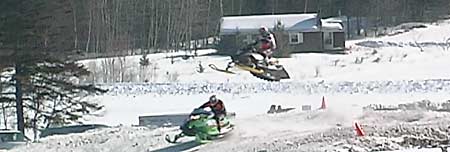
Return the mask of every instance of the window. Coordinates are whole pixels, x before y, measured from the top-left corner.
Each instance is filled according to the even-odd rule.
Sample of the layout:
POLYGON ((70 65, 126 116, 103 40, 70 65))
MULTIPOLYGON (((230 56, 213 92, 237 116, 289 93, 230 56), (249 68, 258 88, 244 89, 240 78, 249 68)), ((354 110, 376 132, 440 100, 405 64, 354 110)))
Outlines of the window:
POLYGON ((292 44, 298 44, 303 43, 303 33, 289 33, 289 43, 292 44))

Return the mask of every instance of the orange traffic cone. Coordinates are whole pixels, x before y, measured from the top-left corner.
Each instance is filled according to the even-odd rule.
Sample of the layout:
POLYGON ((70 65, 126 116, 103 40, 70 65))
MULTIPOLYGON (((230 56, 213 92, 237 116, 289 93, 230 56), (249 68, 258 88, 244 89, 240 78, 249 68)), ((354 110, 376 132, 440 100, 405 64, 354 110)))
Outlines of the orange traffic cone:
POLYGON ((359 136, 364 136, 365 134, 363 130, 360 125, 356 122, 355 121, 355 125, 354 123, 355 127, 356 135, 359 136))
POLYGON ((323 95, 321 106, 320 109, 326 109, 326 105, 325 98, 323 95))

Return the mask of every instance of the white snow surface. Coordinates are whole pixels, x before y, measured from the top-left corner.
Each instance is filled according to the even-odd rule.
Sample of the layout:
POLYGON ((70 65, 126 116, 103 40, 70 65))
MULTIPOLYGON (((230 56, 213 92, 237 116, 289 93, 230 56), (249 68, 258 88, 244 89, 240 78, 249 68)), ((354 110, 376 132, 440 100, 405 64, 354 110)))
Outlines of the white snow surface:
MULTIPOLYGON (((321 54, 296 54, 289 58, 279 60, 289 73, 292 79, 280 82, 272 83, 257 79, 246 72, 237 70, 238 74, 234 75, 217 72, 207 68, 203 74, 194 71, 199 61, 205 64, 212 63, 224 67, 230 58, 217 56, 203 56, 170 64, 170 59, 164 59, 165 54, 148 55, 150 59, 160 65, 159 72, 179 72, 179 77, 175 83, 161 77, 146 83, 99 84, 105 88, 110 89, 110 93, 90 98, 104 105, 105 109, 85 118, 85 123, 100 123, 115 126, 111 128, 88 131, 84 133, 53 136, 41 139, 37 142, 15 148, 11 151, 129 151, 217 151, 221 152, 234 151, 346 151, 350 149, 356 151, 440 151, 435 147, 420 147, 422 141, 426 140, 430 143, 448 142, 450 113, 418 109, 390 111, 365 111, 362 107, 372 104, 396 105, 425 100, 433 102, 445 102, 449 100, 450 88, 449 70, 450 60, 450 51, 445 50, 443 39, 449 37, 450 23, 446 21, 436 25, 427 25, 428 27, 389 37, 373 38, 347 42, 349 54, 343 55, 321 54), (176 127, 167 128, 137 127, 138 116, 177 113, 185 113, 205 102, 211 94, 215 94, 224 101, 228 111, 237 112, 234 121, 236 128, 229 136, 209 144, 197 146, 191 142, 192 138, 184 139, 183 144, 175 145, 166 143, 163 138, 167 134, 175 135, 178 131, 176 127), (286 113, 266 115, 270 105, 280 105, 284 108, 297 108, 286 113), (356 121, 365 129, 366 137, 356 137, 353 126, 356 121), (322 97, 325 97, 327 110, 315 110, 321 106, 322 97), (302 105, 312 105, 314 111, 300 111, 302 105), (422 42, 421 49, 409 42, 422 42), (420 41, 413 39, 418 36, 420 41)), ((127 58, 129 72, 137 72, 139 56, 127 58)), ((88 60, 80 62, 88 65, 101 64, 101 60, 88 60)), ((205 50, 206 54, 214 50, 205 50)))

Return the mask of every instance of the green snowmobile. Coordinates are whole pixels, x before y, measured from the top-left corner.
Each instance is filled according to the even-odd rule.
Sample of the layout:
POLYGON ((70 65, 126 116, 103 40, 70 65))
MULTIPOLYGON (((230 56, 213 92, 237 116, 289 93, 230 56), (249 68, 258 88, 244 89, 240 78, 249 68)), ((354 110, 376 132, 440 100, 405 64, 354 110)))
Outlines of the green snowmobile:
POLYGON ((195 137, 195 140, 200 143, 207 143, 211 141, 222 137, 226 134, 230 132, 234 129, 234 125, 230 122, 230 118, 227 116, 221 119, 220 122, 221 128, 220 133, 217 127, 217 124, 214 118, 213 119, 214 113, 211 111, 206 110, 210 108, 201 109, 203 108, 198 108, 193 110, 193 111, 183 125, 179 126, 182 132, 177 134, 172 140, 169 135, 165 135, 165 140, 170 143, 177 143, 177 140, 183 137, 188 136, 195 137))

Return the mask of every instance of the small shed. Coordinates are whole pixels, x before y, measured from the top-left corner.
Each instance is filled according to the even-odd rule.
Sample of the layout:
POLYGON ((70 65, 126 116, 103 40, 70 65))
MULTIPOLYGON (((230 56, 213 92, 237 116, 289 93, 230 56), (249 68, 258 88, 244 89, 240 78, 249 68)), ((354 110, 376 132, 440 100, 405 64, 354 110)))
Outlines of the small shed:
POLYGON ((342 23, 338 20, 320 19, 316 13, 309 13, 305 14, 293 14, 271 15, 234 16, 224 17, 221 19, 219 50, 225 53, 232 53, 255 40, 258 34, 258 30, 262 25, 268 28, 274 33, 278 46, 275 56, 287 56, 291 53, 310 52, 330 52, 343 51, 345 47, 345 35, 342 23))

